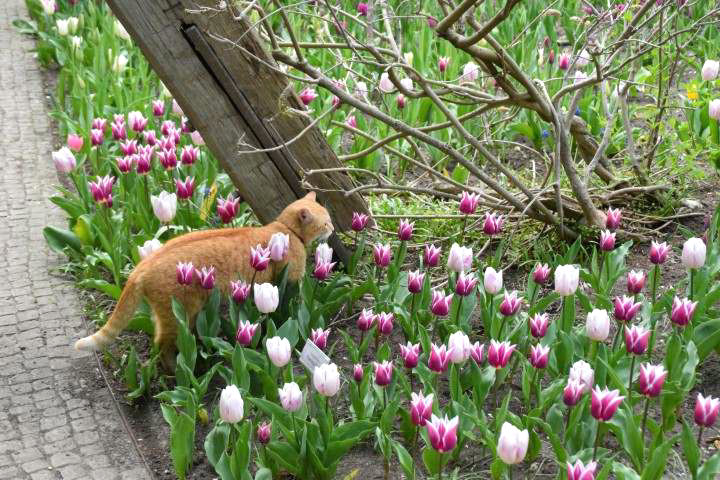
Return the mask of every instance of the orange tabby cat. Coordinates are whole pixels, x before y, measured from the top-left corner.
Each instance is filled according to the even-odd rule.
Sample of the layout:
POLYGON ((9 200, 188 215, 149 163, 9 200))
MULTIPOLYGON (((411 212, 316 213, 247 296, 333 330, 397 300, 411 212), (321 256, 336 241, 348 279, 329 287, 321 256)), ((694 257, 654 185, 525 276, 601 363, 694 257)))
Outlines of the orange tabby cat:
POLYGON ((274 222, 262 227, 230 228, 192 232, 173 239, 139 263, 129 277, 113 313, 106 324, 98 332, 75 342, 75 348, 79 350, 97 350, 113 342, 128 324, 142 298, 146 298, 151 308, 155 327, 155 343, 159 346, 163 363, 167 365, 173 365, 175 348, 176 322, 171 306, 173 296, 182 303, 191 323, 204 304, 210 293, 195 283, 191 286, 179 285, 176 276, 176 267, 179 262, 191 262, 197 268, 215 266, 216 287, 225 292, 229 291, 231 281, 238 279, 251 282, 254 272, 249 262, 251 248, 259 244, 266 246, 272 235, 278 232, 289 234, 289 249, 285 261, 275 264, 277 268, 258 272, 254 279, 256 283, 272 282, 273 270, 279 271, 289 261, 288 278, 296 282, 304 275, 306 263, 306 246, 318 238, 327 238, 334 230, 328 211, 317 203, 315 193, 311 192, 301 199, 294 202, 284 209, 274 222))

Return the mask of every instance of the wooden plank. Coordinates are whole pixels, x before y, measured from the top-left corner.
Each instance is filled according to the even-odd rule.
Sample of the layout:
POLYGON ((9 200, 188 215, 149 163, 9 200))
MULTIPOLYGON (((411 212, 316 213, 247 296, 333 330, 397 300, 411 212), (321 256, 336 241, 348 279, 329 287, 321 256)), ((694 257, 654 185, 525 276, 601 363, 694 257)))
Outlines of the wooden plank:
MULTIPOLYGON (((176 99, 194 126, 203 136, 207 145, 260 220, 265 223, 272 220, 286 205, 305 194, 300 181, 303 170, 342 166, 319 129, 315 126, 293 144, 282 146, 309 125, 310 121, 305 115, 291 115, 278 111, 282 104, 279 100, 288 85, 285 77, 225 44, 213 40, 210 34, 245 33, 241 41, 243 48, 274 63, 256 35, 248 30, 250 26, 245 20, 238 21, 227 11, 210 16, 189 13, 198 9, 198 2, 186 0, 107 0, 109 5, 140 48, 155 71, 176 99), (239 139, 260 149, 283 146, 270 152, 239 153, 239 139)), ((349 229, 352 211, 367 212, 367 207, 360 195, 347 197, 342 193, 319 193, 320 199, 327 207, 339 232, 349 229)), ((336 172, 330 175, 313 177, 313 185, 320 189, 350 189, 352 182, 344 173, 336 172)), ((342 258, 348 254, 336 237, 330 240, 342 258)), ((292 108, 303 109, 296 96, 292 94, 286 97, 292 108)))

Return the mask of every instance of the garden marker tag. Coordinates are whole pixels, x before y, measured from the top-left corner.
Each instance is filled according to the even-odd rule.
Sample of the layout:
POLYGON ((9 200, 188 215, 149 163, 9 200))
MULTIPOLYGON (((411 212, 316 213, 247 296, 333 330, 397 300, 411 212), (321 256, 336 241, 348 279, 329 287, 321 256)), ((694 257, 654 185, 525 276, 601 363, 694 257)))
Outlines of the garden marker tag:
POLYGON ((314 372, 315 367, 325 364, 331 363, 330 358, 318 347, 310 340, 307 340, 301 353, 299 360, 310 372, 314 372))

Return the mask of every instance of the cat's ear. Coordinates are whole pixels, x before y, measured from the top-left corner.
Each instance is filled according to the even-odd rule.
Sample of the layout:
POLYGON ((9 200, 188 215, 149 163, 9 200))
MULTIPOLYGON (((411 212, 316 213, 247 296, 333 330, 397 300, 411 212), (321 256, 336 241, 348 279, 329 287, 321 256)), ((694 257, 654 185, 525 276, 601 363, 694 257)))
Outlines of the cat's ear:
POLYGON ((306 195, 304 198, 312 201, 316 201, 316 192, 312 191, 307 194, 306 195))
POLYGON ((311 223, 313 219, 313 215, 312 214, 308 208, 303 207, 299 210, 298 214, 301 224, 307 224, 311 223))

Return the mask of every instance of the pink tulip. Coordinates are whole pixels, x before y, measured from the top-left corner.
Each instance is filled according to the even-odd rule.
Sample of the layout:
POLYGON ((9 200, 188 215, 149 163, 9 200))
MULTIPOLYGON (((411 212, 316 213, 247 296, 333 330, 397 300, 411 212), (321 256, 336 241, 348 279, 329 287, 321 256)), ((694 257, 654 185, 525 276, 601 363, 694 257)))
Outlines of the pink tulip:
POLYGON ((345 122, 346 125, 354 129, 357 129, 358 126, 356 118, 354 115, 350 115, 352 116, 348 116, 345 122))
POLYGON ((571 59, 569 54, 565 53, 563 53, 559 55, 558 60, 558 68, 562 70, 566 70, 569 68, 571 59))
POLYGON ((504 295, 504 298, 499 308, 501 314, 505 316, 511 316, 518 312, 522 304, 522 299, 518 298, 517 290, 510 293, 506 291, 504 295))
POLYGON ((650 248, 649 256, 651 263, 658 265, 663 264, 666 260, 670 251, 670 247, 664 242, 660 243, 653 241, 650 248))
POLYGON ((371 329, 374 323, 377 319, 377 315, 370 309, 363 309, 357 320, 357 326, 359 330, 363 331, 367 331, 371 329))
POLYGON ((106 177, 98 177, 96 182, 88 181, 88 185, 95 201, 101 205, 105 206, 108 208, 112 207, 113 202, 112 193, 112 189, 116 178, 109 175, 104 176, 106 177))
POLYGON ((361 16, 367 16, 369 11, 369 6, 367 3, 363 2, 359 2, 357 5, 357 11, 360 17, 361 16))
POLYGON ((387 267, 390 263, 392 255, 392 251, 390 245, 386 244, 378 244, 374 246, 373 252, 375 263, 378 267, 383 268, 387 267))
POLYGON ((185 114, 184 113, 181 107, 175 99, 173 97, 172 102, 172 111, 175 115, 179 116, 183 116, 185 114))
POLYGON ((506 367, 510 358, 517 345, 513 345, 506 341, 502 342, 499 342, 495 340, 491 340, 488 350, 488 363, 496 369, 506 367))
POLYGON ((606 228, 609 230, 616 230, 619 226, 621 222, 622 216, 620 209, 615 209, 609 208, 606 214, 606 228))
POLYGON ((189 146, 190 145, 183 147, 181 154, 181 163, 184 165, 190 165, 194 164, 198 157, 199 153, 199 149, 197 147, 189 146))
POLYGON ((217 203, 217 213, 223 223, 227 224, 232 222, 237 213, 239 205, 240 200, 239 198, 235 198, 230 193, 226 199, 218 198, 217 203))
POLYGON ((299 410, 302 405, 303 396, 299 386, 294 382, 284 384, 282 389, 278 389, 278 395, 283 409, 289 412, 295 412, 299 410))
POLYGON ((579 382, 583 387, 584 392, 590 392, 592 388, 592 384, 594 383, 594 372, 591 366, 586 362, 582 360, 577 360, 572 366, 569 373, 569 379, 579 382))
POLYGON ((544 264, 538 263, 535 267, 533 274, 533 281, 538 284, 544 284, 548 282, 551 270, 548 264, 544 264))
POLYGON ((623 295, 622 299, 619 297, 615 297, 614 302, 614 316, 619 321, 630 322, 642 307, 642 302, 633 303, 633 298, 623 295))
POLYGON ((550 349, 548 346, 544 346, 540 344, 531 347, 530 356, 530 362, 532 366, 538 369, 542 369, 546 367, 548 363, 549 359, 549 353, 550 349))
POLYGON ((417 426, 425 426, 428 420, 430 420, 432 415, 432 409, 434 396, 432 393, 426 396, 420 393, 411 392, 410 415, 412 423, 417 426))
POLYGON ((407 287, 409 292, 413 294, 420 293, 422 291, 425 275, 418 270, 408 272, 407 283, 407 287))
POLYGON ((472 214, 476 211, 480 198, 479 194, 473 193, 469 193, 465 190, 462 194, 460 202, 459 207, 460 212, 466 215, 472 214))
POLYGON ((436 290, 432 290, 432 296, 430 310, 434 315, 442 317, 448 315, 453 295, 452 294, 445 296, 443 292, 436 290))
POLYGON ((401 356, 402 356, 404 363, 404 367, 408 369, 412 369, 416 367, 418 363, 420 351, 420 343, 414 344, 414 345, 407 341, 407 345, 400 345, 401 356))
POLYGON ((189 121, 187 117, 183 116, 181 119, 181 127, 180 129, 182 133, 190 133, 191 131, 191 127, 189 121))
POLYGON ((194 190, 194 177, 188 177, 183 181, 176 178, 176 192, 179 199, 187 199, 193 196, 194 190))
POLYGON ((364 372, 363 368, 361 364, 354 364, 353 371, 353 378, 356 382, 361 383, 364 377, 364 372))
POLYGON ((606 387, 602 391, 598 385, 592 390, 591 405, 591 414, 596 420, 606 422, 610 420, 624 399, 625 397, 619 395, 619 390, 610 390, 606 387))
MULTIPOLYGON (((449 65, 450 61, 450 57, 440 57, 438 61, 438 70, 442 73, 444 73, 449 65)), ((462 210, 462 207, 461 210, 463 213, 467 213, 462 210)), ((472 210, 474 211, 474 207, 472 210)))
POLYGON ((660 394, 668 373, 662 365, 652 365, 647 363, 640 366, 640 373, 638 383, 639 389, 642 394, 651 397, 656 397, 660 394))
POLYGON ((128 140, 120 143, 120 147, 123 155, 132 155, 138 153, 138 146, 136 140, 128 140))
POLYGON ((548 64, 552 65, 554 63, 555 59, 555 52, 554 50, 550 50, 548 56, 548 64))
POLYGON ((104 140, 104 134, 102 130, 96 129, 92 129, 90 133, 91 146, 96 147, 103 144, 104 140))
POLYGON ((310 87, 306 87, 299 95, 300 99, 305 106, 309 105, 312 101, 318 97, 316 91, 310 87))
POLYGON ((549 326, 549 317, 547 313, 536 313, 533 317, 529 318, 529 324, 531 335, 536 338, 543 338, 545 335, 549 326))
POLYGON ((264 445, 269 443, 271 438, 271 426, 268 422, 264 422, 258 425, 256 434, 257 436, 258 442, 264 445))
POLYGON ((643 355, 647 348, 651 331, 635 325, 630 328, 626 326, 624 330, 626 349, 629 354, 643 355))
POLYGON ((111 130, 113 138, 118 141, 127 139, 127 134, 126 129, 124 124, 111 123, 111 130))
POLYGON ((563 401, 567 406, 571 407, 577 404, 582 396, 584 392, 583 384, 575 380, 570 379, 564 389, 563 394, 563 401))
POLYGON ((646 276, 644 272, 640 271, 631 270, 627 276, 627 288, 629 293, 634 295, 640 293, 644 287, 646 280, 646 276))
POLYGON ((574 465, 567 461, 567 480, 595 480, 595 471, 597 466, 596 462, 592 461, 586 465, 581 462, 583 461, 577 460, 574 465))
POLYGON ((330 329, 323 330, 322 328, 319 328, 311 330, 310 339, 319 349, 323 350, 327 347, 327 343, 330 332, 330 329))
POLYGON ((143 132, 143 134, 144 140, 146 144, 152 146, 156 145, 158 141, 157 138, 155 130, 147 130, 143 132))
POLYGON ((716 420, 720 411, 720 399, 714 398, 712 396, 704 397, 702 394, 698 393, 694 414, 694 419, 696 424, 701 427, 712 427, 716 420))
POLYGON ((156 116, 160 117, 164 115, 165 111, 165 104, 163 100, 162 99, 152 100, 152 107, 153 115, 156 116))
POLYGON ((427 19, 427 23, 428 27, 432 29, 436 28, 436 27, 438 23, 437 19, 431 16, 428 16, 427 19))
POLYGON ((374 370, 375 376, 374 380, 376 385, 383 387, 388 385, 391 383, 392 379, 393 363, 386 361, 381 362, 383 363, 374 362, 374 370))
POLYGON ((137 111, 131 111, 128 115, 128 123, 133 131, 138 133, 143 131, 146 127, 148 123, 148 119, 143 116, 141 112, 137 111))
POLYGON ((384 312, 380 312, 377 316, 378 331, 380 334, 389 335, 391 334, 393 327, 394 316, 392 313, 384 312))
POLYGON ((502 229, 504 221, 504 217, 501 215, 497 215, 494 213, 486 213, 483 228, 484 233, 488 235, 496 235, 502 232, 502 229))
POLYGON ((455 293, 462 296, 468 296, 474 292, 477 284, 477 280, 474 274, 469 274, 466 276, 464 272, 460 272, 460 274, 457 280, 455 288, 455 293))
POLYGON ((132 156, 125 156, 123 157, 117 157, 116 161, 117 161, 118 170, 122 173, 129 173, 131 170, 132 172, 134 160, 132 156))
POLYGON ((601 234, 599 245, 601 250, 607 252, 613 250, 615 246, 616 238, 616 234, 607 230, 603 230, 601 234))
POLYGON ((454 448, 457 442, 457 431, 459 420, 457 416, 453 417, 450 421, 447 416, 443 419, 432 415, 430 420, 426 424, 428 436, 432 448, 441 453, 449 452, 454 448))
POLYGON ((107 120, 103 118, 94 118, 91 125, 91 129, 95 129, 104 132, 107 122, 107 120))
POLYGON ((370 217, 368 215, 359 213, 357 212, 353 212, 352 216, 351 229, 357 232, 364 230, 368 223, 370 217))
POLYGON ((252 324, 248 321, 239 321, 238 327, 236 335, 236 342, 242 346, 246 347, 251 345, 253 338, 260 324, 252 324))
POLYGON ((250 265, 254 270, 259 271, 264 271, 270 263, 270 251, 260 245, 253 248, 251 246, 250 259, 250 265))
POLYGON ((171 170, 177 167, 177 158, 176 153, 174 148, 159 151, 156 155, 160 163, 165 170, 171 170))
POLYGON ((140 174, 146 174, 150 172, 152 167, 152 151, 145 151, 132 157, 135 164, 137 173, 140 174))
POLYGON ((485 345, 478 342, 475 342, 471 347, 470 353, 470 357, 474 360, 477 365, 481 365, 483 361, 484 357, 484 351, 485 345))
POLYGON ((432 244, 425 246, 423 258, 423 263, 425 267, 430 268, 434 267, 438 265, 441 253, 441 248, 436 247, 432 244))
POLYGON ((58 150, 51 153, 51 155, 54 163, 57 170, 63 173, 69 173, 75 169, 77 165, 77 162, 75 157, 68 147, 63 147, 58 150))
POLYGON ((230 283, 231 289, 231 294, 233 299, 236 303, 241 304, 245 302, 250 294, 251 286, 243 281, 234 281, 230 283))
POLYGON ((445 345, 438 346, 432 343, 430 354, 428 358, 428 369, 437 373, 441 373, 446 371, 450 362, 452 351, 448 351, 445 345))
POLYGON ((67 144, 70 149, 76 152, 81 150, 83 146, 84 141, 83 137, 76 134, 68 134, 67 140, 67 144))
POLYGON ((195 130, 195 131, 191 132, 190 136, 192 141, 194 145, 205 145, 205 142, 202 136, 199 131, 195 130))
POLYGON ((407 241, 411 238, 413 231, 414 223, 412 223, 407 220, 402 220, 399 225, 398 230, 398 236, 399 240, 403 242, 407 241))
POLYGON ((195 271, 197 277, 201 287, 208 290, 213 290, 215 283, 215 267, 212 266, 208 267, 203 267, 200 269, 195 271))
POLYGON ((177 282, 182 285, 192 285, 194 277, 195 268, 191 262, 179 262, 176 267, 177 282))
POLYGON ((162 134, 162 135, 167 136, 172 131, 176 129, 176 125, 174 121, 172 120, 166 120, 162 122, 160 130, 162 134))
POLYGON ((693 302, 686 298, 682 299, 682 300, 676 296, 674 298, 670 318, 673 323, 679 327, 683 327, 689 324, 692 319, 693 314, 698 302, 693 302))
POLYGON ((316 264, 313 273, 313 275, 317 280, 322 281, 326 280, 330 275, 334 266, 336 265, 336 262, 322 262, 316 264))

